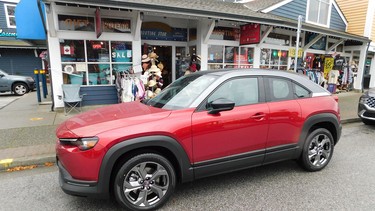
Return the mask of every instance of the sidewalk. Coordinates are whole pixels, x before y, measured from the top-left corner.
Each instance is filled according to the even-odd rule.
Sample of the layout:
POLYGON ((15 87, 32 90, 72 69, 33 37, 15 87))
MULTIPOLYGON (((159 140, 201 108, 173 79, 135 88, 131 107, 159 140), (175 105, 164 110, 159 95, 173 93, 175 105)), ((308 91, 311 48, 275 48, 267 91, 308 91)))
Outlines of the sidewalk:
MULTIPOLYGON (((46 162, 55 162, 55 150, 54 148, 56 139, 55 130, 60 123, 76 114, 74 113, 65 116, 63 110, 51 111, 51 100, 42 98, 42 103, 37 102, 36 92, 31 92, 24 96, 20 97, 9 97, 9 104, 0 106, 0 171, 10 168, 23 165, 42 165, 46 162)), ((357 115, 357 102, 362 93, 350 92, 338 93, 342 124, 360 121, 357 115)), ((97 106, 87 106, 83 107, 84 111, 99 107, 97 106)))

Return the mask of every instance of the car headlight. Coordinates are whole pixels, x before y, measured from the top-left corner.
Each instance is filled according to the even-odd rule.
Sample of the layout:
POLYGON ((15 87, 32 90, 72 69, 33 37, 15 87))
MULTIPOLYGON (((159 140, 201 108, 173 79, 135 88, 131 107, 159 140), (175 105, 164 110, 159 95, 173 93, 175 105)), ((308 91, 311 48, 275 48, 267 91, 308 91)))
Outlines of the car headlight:
POLYGON ((63 138, 59 139, 61 144, 66 145, 76 146, 81 150, 88 150, 94 147, 99 140, 99 138, 97 137, 90 137, 86 138, 63 138))
POLYGON ((30 82, 34 82, 34 79, 30 77, 26 78, 26 80, 30 82))
POLYGON ((369 97, 365 96, 361 96, 359 100, 359 103, 362 104, 366 104, 369 97))

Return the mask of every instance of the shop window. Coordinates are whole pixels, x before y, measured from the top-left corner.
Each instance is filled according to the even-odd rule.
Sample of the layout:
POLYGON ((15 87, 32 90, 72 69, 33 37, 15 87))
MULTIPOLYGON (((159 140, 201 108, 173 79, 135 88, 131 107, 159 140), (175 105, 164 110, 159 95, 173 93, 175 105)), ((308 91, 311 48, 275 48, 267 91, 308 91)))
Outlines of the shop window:
POLYGON ((80 40, 64 40, 60 42, 61 58, 62 62, 63 78, 65 84, 97 85, 113 85, 115 82, 115 76, 117 72, 129 71, 132 66, 132 47, 131 42, 103 41, 80 40))
POLYGON ((7 25, 8 28, 16 28, 15 13, 15 11, 16 5, 6 4, 4 4, 5 9, 5 13, 7 25))
POLYGON ((307 17, 307 21, 321 25, 328 26, 328 18, 330 14, 330 0, 308 0, 308 6, 307 17))
POLYGON ((83 40, 64 40, 60 42, 60 51, 62 62, 85 62, 84 42, 83 40))
POLYGON ((261 63, 260 68, 269 69, 287 70, 288 56, 288 51, 284 50, 270 49, 262 49, 261 52, 261 63))
POLYGON ((114 63, 112 67, 114 72, 128 72, 131 67, 132 63, 132 46, 131 42, 128 42, 114 41, 112 42, 111 43, 111 52, 112 50, 111 57, 112 63, 114 63))
POLYGON ((253 48, 244 47, 224 46, 210 45, 208 49, 208 69, 234 68, 251 68, 253 65, 253 55, 254 51, 253 48))

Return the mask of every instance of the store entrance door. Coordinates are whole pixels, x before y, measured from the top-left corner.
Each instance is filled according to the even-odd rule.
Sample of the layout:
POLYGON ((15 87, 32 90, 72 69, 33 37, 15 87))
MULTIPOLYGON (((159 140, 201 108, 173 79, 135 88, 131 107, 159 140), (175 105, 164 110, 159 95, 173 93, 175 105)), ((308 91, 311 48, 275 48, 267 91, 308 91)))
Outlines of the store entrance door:
POLYGON ((152 46, 152 50, 158 55, 158 61, 156 65, 157 65, 160 63, 162 63, 164 67, 162 71, 163 85, 164 83, 163 88, 169 85, 172 81, 172 46, 152 46))

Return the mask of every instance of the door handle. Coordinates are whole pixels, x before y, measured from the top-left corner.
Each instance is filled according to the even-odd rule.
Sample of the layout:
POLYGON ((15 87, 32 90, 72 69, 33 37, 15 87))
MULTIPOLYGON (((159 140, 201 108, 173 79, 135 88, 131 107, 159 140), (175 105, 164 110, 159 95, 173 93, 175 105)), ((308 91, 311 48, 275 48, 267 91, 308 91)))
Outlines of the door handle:
POLYGON ((256 113, 255 115, 251 116, 251 120, 252 119, 259 121, 264 120, 265 116, 265 113, 256 113))

